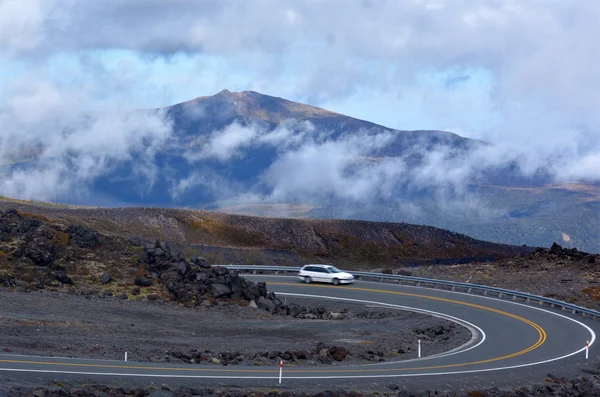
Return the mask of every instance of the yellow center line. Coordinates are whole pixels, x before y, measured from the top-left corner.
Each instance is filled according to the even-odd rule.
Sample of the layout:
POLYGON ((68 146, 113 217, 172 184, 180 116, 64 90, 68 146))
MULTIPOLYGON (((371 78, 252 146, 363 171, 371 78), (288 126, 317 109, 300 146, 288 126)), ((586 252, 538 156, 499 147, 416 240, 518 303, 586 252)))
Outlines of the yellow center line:
MULTIPOLYGON (((423 370, 450 368, 488 363, 520 356, 540 347, 547 340, 547 334, 541 326, 523 317, 497 309, 471 303, 450 299, 412 293, 354 287, 343 287, 337 286, 336 289, 344 289, 348 290, 399 295, 452 303, 488 311, 509 317, 528 324, 538 332, 539 337, 536 343, 518 352, 498 357, 483 360, 461 363, 405 368, 373 369, 323 369, 313 370, 287 369, 285 373, 360 373, 373 372, 423 370)), ((68 363, 45 361, 13 360, 4 360, 0 359, 0 363, 7 363, 77 367, 109 368, 118 369, 142 369, 146 370, 212 372, 253 373, 277 373, 280 369, 245 369, 189 368, 158 367, 135 365, 119 365, 75 363, 68 363)), ((269 285, 281 285, 299 287, 300 284, 276 282, 270 282, 269 285)), ((311 288, 334 288, 329 286, 310 285, 311 288)))

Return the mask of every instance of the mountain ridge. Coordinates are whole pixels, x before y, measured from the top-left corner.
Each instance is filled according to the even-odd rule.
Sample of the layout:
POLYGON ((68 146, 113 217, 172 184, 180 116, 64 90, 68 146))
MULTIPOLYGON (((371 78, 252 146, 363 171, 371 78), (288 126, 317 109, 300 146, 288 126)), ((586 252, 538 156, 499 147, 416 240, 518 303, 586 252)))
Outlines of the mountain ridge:
MULTIPOLYGON (((493 148, 491 143, 466 138, 452 132, 431 130, 396 130, 327 110, 252 91, 234 92, 223 90, 214 95, 199 97, 161 109, 174 132, 150 159, 132 156, 96 177, 87 186, 87 195, 78 196, 68 193, 55 199, 60 202, 90 206, 142 206, 207 209, 236 212, 241 207, 246 214, 274 214, 306 218, 370 220, 428 225, 454 231, 488 241, 518 245, 549 246, 555 241, 590 252, 600 252, 600 241, 594 237, 600 230, 600 196, 588 188, 555 189, 547 175, 520 176, 517 164, 500 162, 496 168, 479 169, 476 161, 468 163, 469 158, 476 150, 493 148), (157 174, 150 185, 144 185, 133 169, 149 162, 157 174), (337 163, 325 161, 333 152, 337 163)), ((35 168, 35 158, 14 166, 25 172, 30 163, 35 168)))
POLYGON ((422 264, 446 264, 484 261, 517 256, 533 252, 534 248, 492 243, 434 227, 401 223, 377 222, 352 220, 269 218, 254 216, 246 216, 209 211, 169 208, 139 207, 109 208, 79 208, 50 205, 31 204, 0 199, 0 210, 15 209, 24 215, 44 220, 50 223, 78 224, 109 236, 150 241, 159 240, 168 242, 192 254, 201 255, 215 263, 240 263, 297 265, 309 261, 322 261, 336 263, 347 267, 364 266, 402 266, 422 264))

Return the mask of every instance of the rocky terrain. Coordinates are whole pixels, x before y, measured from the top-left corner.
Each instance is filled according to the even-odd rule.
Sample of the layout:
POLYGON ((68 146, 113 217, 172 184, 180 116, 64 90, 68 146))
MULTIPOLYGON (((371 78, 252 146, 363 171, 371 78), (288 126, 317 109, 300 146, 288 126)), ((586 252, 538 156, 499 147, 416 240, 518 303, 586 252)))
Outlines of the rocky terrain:
POLYGON ((266 283, 248 281, 236 272, 219 266, 211 266, 202 256, 187 257, 163 241, 148 242, 140 239, 104 235, 86 226, 53 222, 42 216, 34 216, 10 210, 0 213, 0 281, 2 306, 0 331, 0 346, 8 353, 119 359, 125 350, 140 361, 263 365, 283 360, 291 362, 302 361, 309 365, 326 364, 349 360, 367 362, 415 357, 413 351, 417 337, 423 339, 432 355, 461 345, 470 339, 469 332, 448 322, 408 313, 380 310, 372 313, 361 308, 349 311, 347 306, 327 307, 314 302, 282 301, 267 290, 266 283), (272 339, 269 350, 264 350, 264 335, 274 335, 269 326, 275 325, 282 332, 280 340, 272 339), (332 331, 331 322, 345 322, 344 330, 332 331), (236 351, 231 348, 232 336, 247 343, 236 343, 236 351), (388 332, 391 323, 397 332, 388 332))
POLYGON ((540 295, 576 304, 596 310, 600 310, 600 255, 587 253, 570 248, 564 248, 555 243, 552 247, 544 249, 540 248, 527 256, 505 259, 501 259, 488 263, 477 262, 466 264, 442 266, 419 266, 405 269, 383 268, 378 270, 386 272, 402 272, 407 275, 465 282, 501 287, 540 295))
MULTIPOLYGON (((429 228, 413 229, 409 225, 369 224, 364 229, 360 223, 287 221, 267 220, 175 210, 138 209, 128 215, 126 210, 34 207, 26 203, 0 212, 0 288, 1 308, 0 347, 6 353, 120 358, 125 350, 142 361, 190 363, 207 362, 216 365, 272 365, 281 359, 306 365, 330 365, 414 358, 415 337, 424 339, 424 349, 433 354, 456 347, 469 339, 465 329, 419 315, 380 309, 367 311, 357 307, 302 301, 282 302, 265 284, 248 281, 235 272, 215 265, 202 253, 225 255, 258 252, 267 264, 300 264, 315 257, 334 264, 343 263, 353 256, 352 268, 488 284, 544 295, 599 309, 600 291, 597 267, 600 257, 555 244, 549 248, 510 247, 492 252, 491 257, 458 257, 457 253, 484 254, 486 246, 447 232, 429 228), (383 254, 370 261, 376 249, 391 251, 417 246, 436 247, 435 258, 424 260, 419 251, 405 253, 406 263, 383 254), (320 257, 307 255, 315 238, 327 241, 327 255, 320 257), (406 227, 414 240, 396 240, 393 250, 385 236, 406 227), (260 339, 274 323, 283 331, 280 337, 275 333, 267 351, 260 339), (351 252, 338 255, 334 245, 349 235, 353 235, 351 252), (343 322, 346 333, 342 338, 326 332, 336 322, 343 322), (233 336, 244 341, 240 350, 232 350, 227 341, 233 336), (175 238, 183 229, 187 234, 183 244, 175 238), (407 259, 414 254, 419 259, 413 262, 407 259), (298 243, 299 249, 283 248, 298 243), (188 229, 192 217, 196 226, 188 229), (462 247, 456 241, 469 241, 462 247), (292 324, 298 333, 288 331, 292 324), (67 334, 71 343, 63 343, 67 334), (482 261, 462 263, 469 259, 482 261)), ((27 383, 0 381, 0 395, 172 395, 302 395, 278 391, 267 392, 231 389, 171 389, 164 387, 121 389, 109 386, 56 385, 47 389, 36 389, 27 383)), ((464 396, 598 395, 599 373, 594 370, 571 380, 548 376, 547 383, 508 390, 486 389, 464 390, 464 396)), ((338 390, 305 395, 449 395, 445 390, 411 392, 399 384, 390 384, 382 392, 338 390)))
POLYGON ((72 294, 116 296, 120 299, 127 299, 131 296, 138 296, 153 300, 169 300, 189 306, 208 305, 220 298, 252 302, 259 307, 273 312, 288 311, 273 294, 268 294, 264 283, 255 283, 242 278, 235 271, 231 272, 221 267, 211 267, 204 258, 196 256, 186 258, 179 252, 173 252, 167 243, 159 241, 151 243, 135 239, 126 240, 119 237, 108 237, 81 225, 55 223, 44 217, 21 214, 15 210, 0 212, 0 285, 22 291, 41 289, 66 291, 72 294))
POLYGON ((557 377, 549 373, 544 382, 535 385, 501 389, 497 387, 482 389, 470 388, 460 391, 446 391, 433 389, 409 390, 397 383, 390 383, 382 390, 330 389, 317 392, 299 392, 283 390, 277 388, 252 390, 233 387, 212 388, 208 387, 170 387, 165 385, 135 388, 101 385, 66 386, 61 384, 51 387, 39 388, 27 386, 4 384, 0 384, 0 396, 33 396, 37 397, 90 396, 102 397, 106 396, 165 397, 189 397, 194 396, 213 397, 375 397, 386 396, 409 397, 552 397, 582 396, 591 397, 600 395, 600 371, 592 370, 586 374, 573 379, 557 377))
POLYGON ((265 218, 226 214, 208 211, 149 208, 61 208, 0 200, 0 210, 16 209, 22 213, 45 218, 50 222, 66 224, 79 224, 108 236, 116 236, 126 239, 136 238, 149 241, 161 240, 177 247, 188 256, 200 255, 213 264, 224 263, 297 265, 308 262, 323 261, 340 263, 347 267, 387 265, 402 266, 408 265, 465 263, 513 257, 533 252, 534 248, 489 243, 437 228, 407 224, 342 220, 312 220, 265 218))
POLYGON ((304 308, 314 313, 293 317, 275 314, 247 305, 221 300, 209 306, 188 307, 148 300, 135 302, 112 297, 80 296, 44 291, 20 293, 0 289, 0 300, 4 304, 0 317, 0 352, 17 354, 122 360, 126 351, 132 361, 184 363, 209 363, 219 365, 277 365, 281 359, 286 363, 298 363, 304 365, 335 365, 339 363, 364 363, 416 358, 417 339, 421 339, 424 354, 431 355, 450 350, 467 342, 471 337, 470 332, 460 326, 424 315, 385 309, 369 309, 357 304, 340 304, 329 302, 324 306, 317 300, 296 300, 288 306, 304 308), (268 350, 264 345, 268 339, 268 350))

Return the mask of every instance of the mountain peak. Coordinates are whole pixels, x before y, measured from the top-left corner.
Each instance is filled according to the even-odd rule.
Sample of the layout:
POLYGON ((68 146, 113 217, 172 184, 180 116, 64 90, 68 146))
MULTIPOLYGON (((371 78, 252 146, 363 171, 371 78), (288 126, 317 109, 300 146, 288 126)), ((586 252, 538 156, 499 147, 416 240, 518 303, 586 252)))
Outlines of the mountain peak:
POLYGON ((204 96, 198 97, 191 101, 183 103, 185 105, 190 106, 199 106, 206 110, 209 109, 214 113, 239 116, 247 120, 260 120, 272 123, 278 123, 286 119, 292 118, 302 120, 314 118, 327 118, 341 116, 337 113, 333 112, 317 107, 291 101, 278 97, 271 96, 252 91, 247 91, 233 92, 227 89, 224 89, 211 96, 204 96))

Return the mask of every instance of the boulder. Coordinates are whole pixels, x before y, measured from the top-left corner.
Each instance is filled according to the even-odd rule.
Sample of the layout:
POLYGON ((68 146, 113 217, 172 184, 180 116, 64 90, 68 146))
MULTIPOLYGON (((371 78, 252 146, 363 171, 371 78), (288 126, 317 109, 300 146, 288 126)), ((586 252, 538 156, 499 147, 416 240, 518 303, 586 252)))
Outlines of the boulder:
POLYGON ((110 273, 105 272, 100 278, 100 280, 102 284, 106 284, 112 281, 112 277, 110 274, 110 273))
POLYGON ((63 271, 59 272, 54 273, 54 278, 62 284, 72 285, 73 284, 73 280, 63 271))
POLYGON ((222 284, 213 284, 212 287, 212 294, 214 298, 226 297, 231 295, 232 294, 232 290, 229 286, 222 284))
POLYGON ((137 276, 135 280, 135 284, 142 287, 149 287, 153 285, 153 281, 143 276, 137 276))
POLYGON ((249 282, 245 287, 242 292, 244 297, 248 300, 254 300, 260 297, 261 296, 261 292, 259 287, 257 283, 253 282, 249 282))
POLYGON ((328 354, 335 360, 337 361, 341 361, 345 359, 347 357, 348 353, 347 349, 345 347, 341 346, 333 346, 328 350, 328 354))
POLYGON ((268 311, 272 313, 276 310, 276 305, 274 301, 266 298, 267 297, 261 296, 256 303, 258 307, 259 308, 268 311))
POLYGON ((291 317, 296 317, 303 312, 301 306, 292 303, 288 305, 288 315, 293 316, 291 317))
POLYGON ((70 234, 70 240, 75 243, 78 247, 91 249, 99 247, 101 245, 97 233, 93 230, 88 228, 81 225, 72 225, 67 226, 66 233, 70 234))
POLYGON ((14 276, 10 274, 3 274, 5 275, 0 274, 0 286, 9 287, 13 287, 17 285, 16 280, 14 276))
POLYGON ((181 261, 182 262, 178 262, 175 266, 179 272, 180 274, 185 275, 190 269, 190 267, 188 263, 181 261))
POLYGON ((196 281, 203 282, 207 280, 208 278, 208 274, 204 272, 197 272, 195 276, 196 281))
POLYGON ((29 241, 22 252, 23 256, 28 258, 37 266, 47 266, 52 264, 55 258, 56 249, 52 244, 46 243, 39 243, 35 241, 29 241))
POLYGON ((190 261, 194 264, 199 266, 199 267, 207 269, 212 267, 210 266, 205 258, 197 256, 193 256, 190 261))

